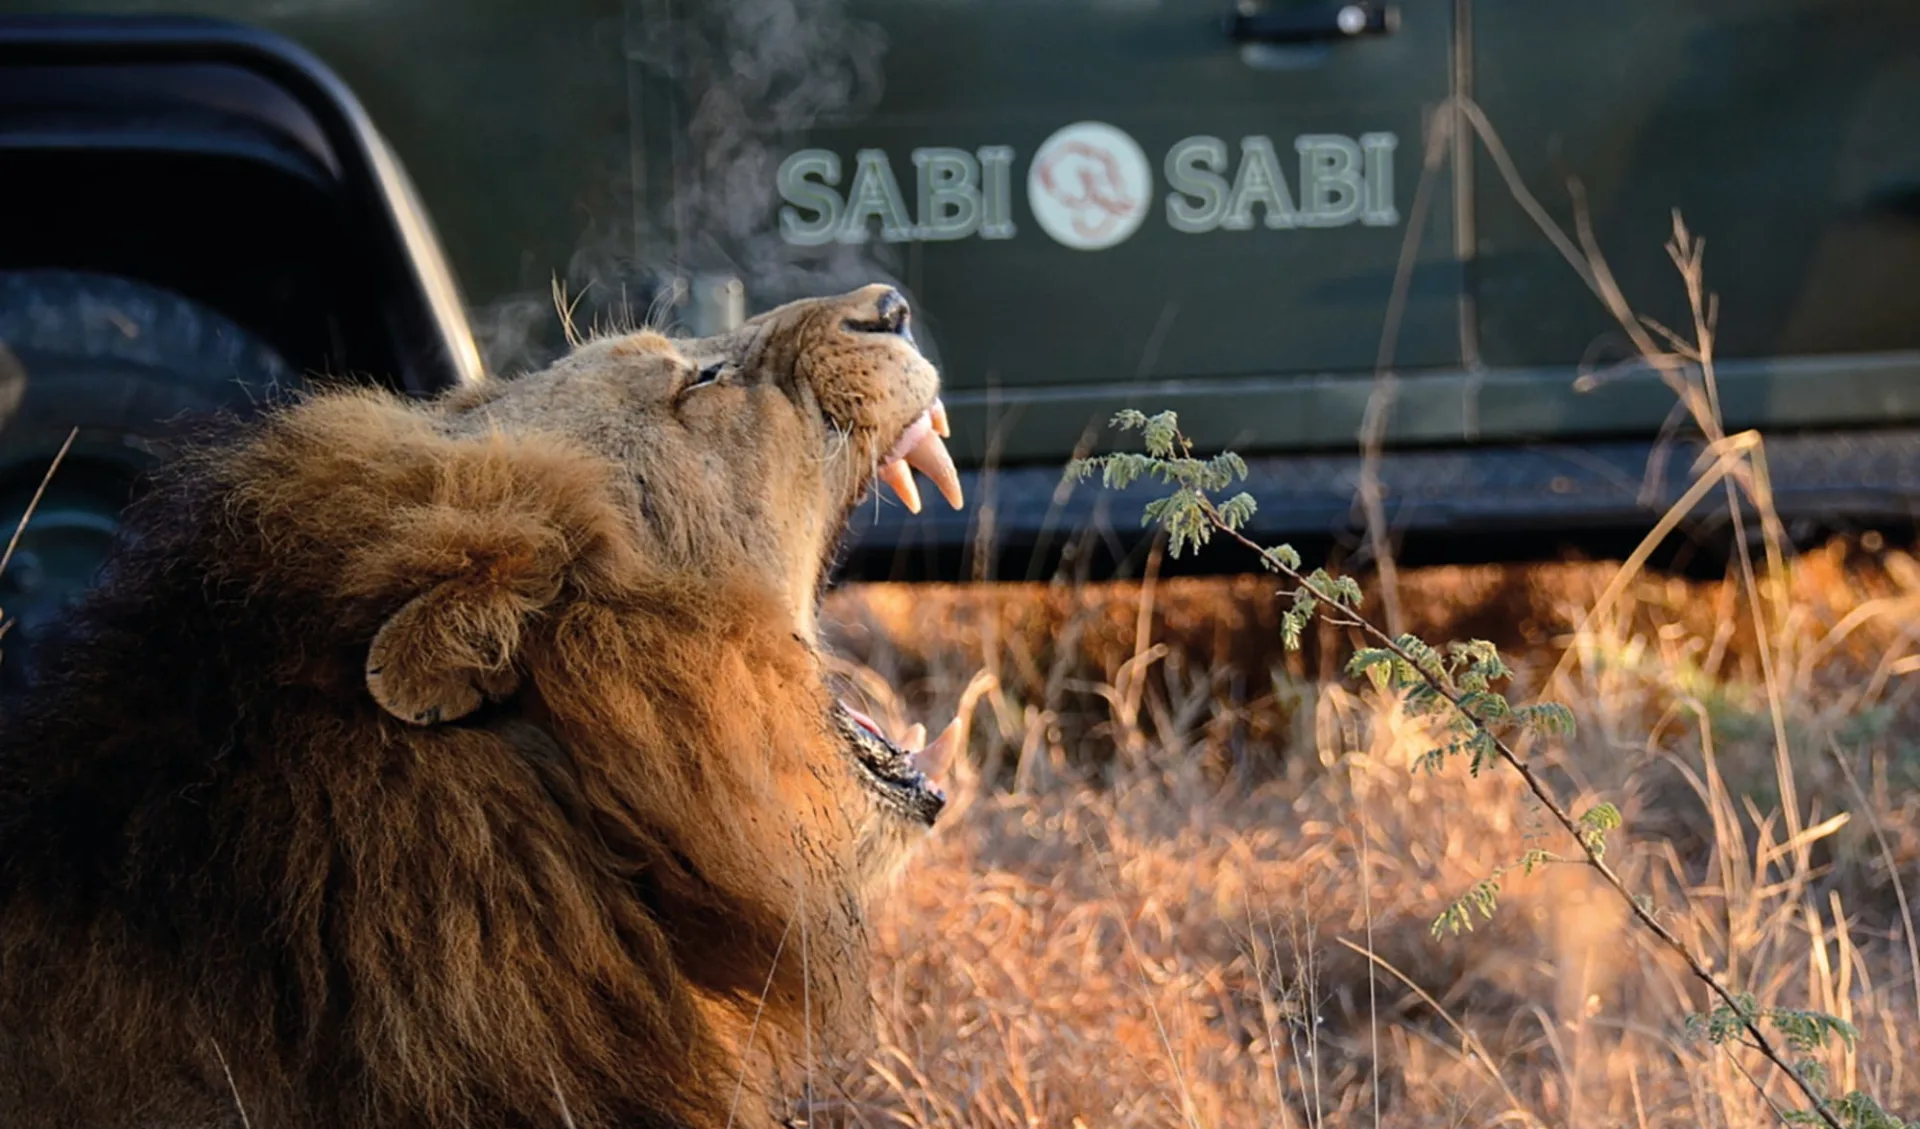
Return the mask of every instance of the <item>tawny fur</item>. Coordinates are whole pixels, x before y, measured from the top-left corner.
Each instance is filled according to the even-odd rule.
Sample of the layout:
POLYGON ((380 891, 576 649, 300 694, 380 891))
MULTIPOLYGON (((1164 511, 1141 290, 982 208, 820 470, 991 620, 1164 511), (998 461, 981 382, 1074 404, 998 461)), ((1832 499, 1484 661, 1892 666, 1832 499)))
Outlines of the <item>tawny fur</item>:
POLYGON ((240 1126, 310 1129, 766 1126, 774 1121, 805 1044, 856 1028, 863 1001, 866 881, 909 836, 886 824, 834 734, 811 619, 823 556, 871 476, 873 453, 932 399, 934 375, 903 342, 846 328, 875 298, 863 292, 781 310, 722 340, 673 344, 653 334, 587 344, 552 370, 424 406, 369 392, 324 394, 179 462, 130 518, 138 539, 118 555, 40 687, 0 728, 0 1124, 16 1129, 240 1126), (728 380, 690 390, 688 375, 721 357, 728 380))

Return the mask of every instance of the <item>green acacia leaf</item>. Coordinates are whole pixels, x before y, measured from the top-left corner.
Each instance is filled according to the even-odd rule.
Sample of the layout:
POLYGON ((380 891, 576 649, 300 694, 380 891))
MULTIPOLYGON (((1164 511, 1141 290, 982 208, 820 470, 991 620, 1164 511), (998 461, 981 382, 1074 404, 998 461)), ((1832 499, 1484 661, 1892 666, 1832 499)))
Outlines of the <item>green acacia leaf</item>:
POLYGON ((1537 869, 1547 863, 1559 861, 1559 856, 1543 849, 1536 848, 1528 850, 1522 857, 1521 864, 1524 873, 1530 876, 1537 869))
POLYGON ((1373 647, 1358 648, 1350 659, 1345 669, 1348 676, 1353 677, 1369 673, 1374 667, 1386 667, 1390 672, 1398 657, 1385 648, 1373 647))
POLYGON ((1497 756, 1497 744, 1491 733, 1481 728, 1476 728, 1467 741, 1470 756, 1469 767, 1470 775, 1477 777, 1485 766, 1497 756))
POLYGON ((1623 818, 1617 807, 1610 802, 1601 801, 1588 809, 1577 819, 1582 828, 1605 832, 1615 830, 1623 825, 1623 818))
POLYGON ((1229 529, 1239 530, 1250 520, 1256 511, 1256 500, 1248 493, 1241 493, 1219 505, 1220 517, 1229 529))
POLYGON ((1141 428, 1143 439, 1149 454, 1161 458, 1169 458, 1175 455, 1176 442, 1179 436, 1176 412, 1166 411, 1147 418, 1141 428))
POLYGON ((1490 723, 1504 720, 1511 716, 1511 708, 1504 696, 1484 689, 1474 689, 1460 695, 1459 708, 1470 717, 1480 721, 1490 723))
POLYGON ((1570 709, 1561 703, 1545 702, 1515 710, 1514 720, 1524 728, 1544 735, 1565 738, 1573 736, 1576 729, 1575 717, 1570 709))

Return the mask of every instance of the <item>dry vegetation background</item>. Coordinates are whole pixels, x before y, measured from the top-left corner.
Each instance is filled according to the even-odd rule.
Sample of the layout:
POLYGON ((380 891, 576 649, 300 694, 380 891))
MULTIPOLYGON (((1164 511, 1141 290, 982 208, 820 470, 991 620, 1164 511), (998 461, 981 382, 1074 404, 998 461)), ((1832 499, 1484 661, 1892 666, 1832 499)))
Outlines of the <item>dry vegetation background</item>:
MULTIPOLYGON (((1152 567, 1139 585, 857 588, 837 594, 826 615, 858 699, 894 730, 964 718, 971 737, 942 827, 883 913, 876 1045, 815 1083, 810 1124, 1054 1129, 1520 1126, 1730 1129, 1815 1122, 1791 1077, 1749 1047, 1694 1038, 1687 1021, 1711 1008, 1705 988, 1589 867, 1570 861, 1523 874, 1516 863, 1536 847, 1580 859, 1566 833, 1504 764, 1472 776, 1459 756, 1435 773, 1419 762, 1447 737, 1338 675, 1360 636, 1321 625, 1304 654, 1282 649, 1280 580, 1270 575, 1155 583, 1152 567), (1436 936, 1434 920, 1482 880, 1499 876, 1500 907, 1465 935, 1436 936)), ((1638 365, 1659 374, 1708 448, 1690 491, 1648 542, 1704 497, 1756 507, 1724 582, 1685 582, 1628 562, 1383 571, 1368 587, 1367 618, 1383 623, 1382 582, 1407 629, 1432 645, 1491 639, 1516 673, 1507 698, 1567 704, 1577 735, 1517 745, 1571 813, 1611 801, 1624 817, 1606 861, 1721 985, 1772 1008, 1824 1012, 1858 1029, 1811 1054, 1830 1097, 1862 1092, 1896 1117, 1831 1113, 1821 1123, 1852 1129, 1912 1129, 1920 1115, 1920 775, 1920 562, 1910 552, 1838 542, 1799 557, 1782 554, 1759 435, 1722 426, 1713 353, 1719 302, 1705 284, 1704 245, 1675 213, 1668 249, 1691 321, 1672 328, 1641 315, 1617 287, 1571 184, 1575 223, 1564 228, 1516 176, 1478 107, 1453 98, 1436 115, 1413 213, 1421 215, 1450 130, 1471 130, 1528 214, 1615 320, 1638 365)), ((1396 311, 1406 283, 1404 258, 1384 331, 1375 404, 1390 404, 1396 311)), ((1385 527, 1366 471, 1358 496, 1375 532, 1385 527)), ((1370 412, 1362 449, 1378 451, 1377 418, 1370 412)))
MULTIPOLYGON (((1436 939, 1429 926, 1451 901, 1534 845, 1573 854, 1510 771, 1417 768, 1433 738, 1372 693, 1327 675, 1352 642, 1324 628, 1304 657, 1282 651, 1271 576, 1105 586, 858 587, 834 595, 828 611, 849 679, 882 722, 970 720, 970 759, 954 770, 950 813, 883 913, 878 1044, 817 1093, 815 1123, 957 1127, 1306 1126, 1760 1126, 1777 1123, 1749 1075, 1790 1109, 1789 1085, 1754 1054, 1688 1039, 1684 1017, 1706 1009, 1700 985, 1633 927, 1617 897, 1576 864, 1505 876, 1500 910, 1470 933, 1436 939)), ((1768 1005, 1828 1011, 1858 1026, 1860 1042, 1822 1055, 1835 1094, 1862 1089, 1911 1118, 1920 1104, 1920 963, 1904 898, 1920 891, 1920 751, 1912 739, 1920 642, 1920 563, 1903 551, 1864 553, 1841 542, 1788 562, 1759 640, 1739 586, 1636 573, 1609 612, 1581 627, 1618 565, 1441 568, 1400 575, 1407 626, 1432 642, 1485 636, 1516 666, 1515 703, 1532 700, 1564 655, 1569 661, 1551 696, 1576 710, 1577 737, 1527 750, 1574 809, 1609 798, 1626 816, 1608 857, 1719 976, 1768 1005), (1782 779, 1759 653, 1776 663, 1789 736, 1790 780, 1782 779)))

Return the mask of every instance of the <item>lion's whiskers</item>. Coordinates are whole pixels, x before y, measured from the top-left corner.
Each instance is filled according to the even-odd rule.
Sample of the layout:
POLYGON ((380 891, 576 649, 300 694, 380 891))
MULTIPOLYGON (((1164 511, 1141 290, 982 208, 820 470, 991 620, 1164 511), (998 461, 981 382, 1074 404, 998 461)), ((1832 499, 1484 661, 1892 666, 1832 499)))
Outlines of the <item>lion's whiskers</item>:
MULTIPOLYGON (((877 483, 881 464, 881 454, 878 435, 870 435, 867 442, 864 460, 868 467, 867 480, 871 483, 877 483)), ((876 487, 872 492, 875 518, 878 519, 883 502, 882 491, 876 487)))
POLYGON ((647 309, 642 325, 664 333, 668 327, 668 318, 682 292, 677 281, 675 285, 661 288, 655 295, 647 309))
POLYGON ((827 425, 828 434, 826 443, 820 455, 813 461, 818 465, 823 465, 829 462, 840 453, 852 445, 851 429, 843 426, 836 421, 828 420, 827 425))
MULTIPOLYGON (((829 418, 827 422, 828 438, 821 455, 815 461, 817 465, 826 465, 854 445, 851 427, 829 418)), ((875 481, 879 468, 878 437, 869 437, 865 445, 864 461, 868 467, 868 481, 875 481)), ((878 508, 880 504, 879 491, 875 490, 874 495, 875 515, 878 516, 878 508)), ((848 459, 849 464, 855 460, 848 459)))

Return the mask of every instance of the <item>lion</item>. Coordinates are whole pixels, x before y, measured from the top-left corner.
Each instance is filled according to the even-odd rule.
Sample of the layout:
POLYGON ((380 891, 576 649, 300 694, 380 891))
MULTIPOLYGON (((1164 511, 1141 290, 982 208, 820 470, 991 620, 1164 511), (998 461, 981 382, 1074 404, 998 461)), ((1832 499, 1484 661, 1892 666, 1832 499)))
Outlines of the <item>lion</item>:
POLYGON ((114 555, 23 703, 0 727, 0 1124, 13 1129, 453 1129, 695 1129, 778 1124, 817 1047, 862 1030, 870 905, 938 818, 945 800, 907 749, 832 696, 819 635, 817 603, 850 514, 882 482, 918 510, 915 468, 960 507, 937 372, 915 348, 902 295, 880 285, 780 307, 719 338, 672 339, 650 330, 596 337, 543 371, 418 401, 370 389, 319 391, 193 446, 155 476, 114 555))

